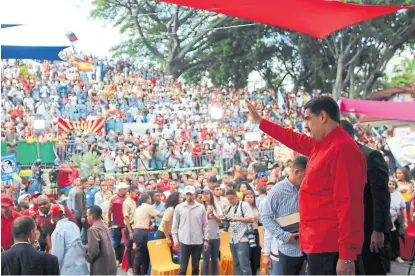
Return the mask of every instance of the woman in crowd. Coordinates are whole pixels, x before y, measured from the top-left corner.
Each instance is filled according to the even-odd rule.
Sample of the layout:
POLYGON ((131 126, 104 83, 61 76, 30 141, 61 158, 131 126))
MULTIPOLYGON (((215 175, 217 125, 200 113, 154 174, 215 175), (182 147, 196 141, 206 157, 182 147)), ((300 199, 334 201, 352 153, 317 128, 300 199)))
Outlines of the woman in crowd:
POLYGON ((216 208, 213 195, 210 189, 207 187, 203 189, 203 204, 206 210, 206 215, 208 219, 209 241, 209 246, 207 251, 203 251, 203 258, 202 275, 209 275, 209 261, 210 259, 212 270, 210 275, 218 275, 218 262, 219 258, 220 238, 220 228, 221 218, 223 214, 221 208, 216 208))
POLYGON ((260 261, 261 248, 259 245, 259 237, 258 228, 259 220, 260 216, 259 211, 256 205, 254 192, 252 190, 248 190, 244 193, 243 200, 246 202, 251 206, 254 217, 254 221, 252 224, 252 226, 254 230, 255 240, 256 246, 250 248, 250 258, 252 273, 254 275, 256 275, 259 267, 260 261))
POLYGON ((396 181, 391 177, 388 184, 391 197, 390 209, 390 213, 393 225, 393 228, 391 234, 391 257, 401 264, 405 263, 400 256, 400 247, 399 238, 404 239, 404 233, 407 228, 407 217, 406 206, 404 198, 401 193, 397 190, 398 186, 396 181))
POLYGON ((156 239, 166 239, 166 238, 170 241, 174 210, 177 205, 182 202, 182 197, 180 193, 178 192, 173 192, 168 196, 167 201, 165 205, 165 211, 164 211, 162 220, 156 233, 155 236, 156 239))
POLYGON ((409 174, 407 170, 401 167, 396 169, 396 177, 398 184, 398 190, 402 195, 405 201, 407 210, 409 211, 411 198, 414 192, 414 186, 412 182, 411 184, 411 179, 409 174))
POLYGON ((96 205, 100 207, 101 208, 104 215, 104 218, 108 218, 106 214, 109 206, 109 201, 113 194, 111 190, 110 191, 107 182, 108 184, 108 182, 104 180, 101 184, 100 189, 100 191, 95 194, 94 199, 94 205, 96 205))

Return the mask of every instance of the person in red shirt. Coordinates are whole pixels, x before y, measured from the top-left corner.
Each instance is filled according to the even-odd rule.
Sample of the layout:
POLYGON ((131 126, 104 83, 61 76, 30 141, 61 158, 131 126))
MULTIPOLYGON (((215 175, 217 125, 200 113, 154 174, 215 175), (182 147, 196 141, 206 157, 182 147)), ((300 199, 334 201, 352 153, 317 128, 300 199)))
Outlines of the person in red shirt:
POLYGON ((164 193, 164 191, 168 191, 170 188, 170 183, 169 174, 166 172, 164 172, 161 176, 156 188, 159 189, 161 189, 164 193))
POLYGON ((111 198, 108 209, 108 215, 109 227, 111 227, 114 232, 114 248, 116 257, 118 262, 121 263, 123 255, 124 249, 121 244, 122 234, 121 234, 125 226, 123 212, 123 204, 127 197, 127 191, 129 187, 127 184, 121 182, 118 186, 118 193, 111 198))
POLYGON ((77 178, 72 178, 73 172, 74 174, 73 167, 71 164, 64 164, 59 168, 58 179, 58 184, 59 190, 60 188, 59 195, 60 195, 64 194, 67 198, 68 197, 70 189, 72 188, 72 181, 77 178))
POLYGON ((306 174, 299 193, 299 210, 301 222, 300 227, 300 249, 308 255, 308 274, 313 275, 354 275, 356 271, 355 262, 362 249, 364 235, 363 230, 364 207, 363 202, 363 193, 366 182, 366 161, 360 149, 350 136, 340 126, 340 113, 338 105, 332 98, 324 96, 314 98, 304 106, 306 127, 310 133, 310 137, 272 123, 261 118, 251 103, 246 102, 253 122, 260 123, 260 129, 295 151, 309 157, 306 174))
POLYGON ((1 245, 2 251, 10 249, 13 244, 14 244, 14 240, 12 234, 12 224, 15 219, 21 215, 17 212, 13 210, 13 201, 11 198, 7 197, 2 197, 1 200, 1 245))

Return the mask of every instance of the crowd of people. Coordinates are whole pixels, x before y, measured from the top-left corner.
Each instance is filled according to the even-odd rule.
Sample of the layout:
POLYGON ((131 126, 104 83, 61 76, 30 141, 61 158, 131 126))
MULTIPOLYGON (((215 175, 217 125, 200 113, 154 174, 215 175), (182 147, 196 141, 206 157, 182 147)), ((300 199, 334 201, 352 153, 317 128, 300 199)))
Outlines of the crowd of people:
POLYGON ((199 260, 203 259, 201 274, 206 275, 219 275, 221 239, 224 232, 228 232, 234 275, 255 275, 259 272, 261 255, 270 275, 300 274, 307 262, 309 275, 362 273, 362 267, 354 262, 362 257, 365 271, 388 272, 390 258, 402 263, 398 240, 414 220, 412 215, 415 209, 412 164, 397 164, 385 141, 391 135, 387 128, 374 130, 369 126, 353 126, 346 120, 341 121, 337 105, 331 98, 315 92, 277 93, 271 89, 259 90, 224 88, 209 88, 205 85, 185 84, 167 78, 153 68, 144 68, 130 61, 95 60, 102 70, 101 76, 77 72, 72 61, 24 65, 28 72, 23 72, 21 61, 10 60, 3 63, 2 92, 3 107, 1 117, 2 138, 10 151, 15 153, 17 142, 30 140, 57 141, 57 154, 63 162, 67 153, 95 152, 101 157, 106 175, 95 168, 88 177, 81 176, 75 164, 65 163, 60 166, 57 181, 59 200, 49 199, 44 188, 47 181, 37 173, 38 166, 33 165, 27 186, 17 193, 14 185, 10 193, 2 188, 2 274, 34 274, 26 270, 34 260, 39 260, 36 274, 87 275, 114 275, 121 264, 131 274, 146 275, 150 264, 148 233, 169 243, 172 257, 178 255, 179 275, 185 275, 191 258, 192 275, 199 275, 199 260), (105 117, 105 126, 100 133, 73 130, 68 132, 58 131, 58 117, 72 122, 98 118, 105 117), (142 135, 124 129, 123 123, 155 124, 142 135), (216 167, 200 168, 210 164, 218 165, 219 161, 232 160, 232 166, 221 175, 216 167), (145 173, 148 169, 189 168, 199 169, 177 172, 145 173), (34 119, 45 119, 46 130, 39 132, 33 130, 34 119), (282 144, 294 150, 288 159, 280 160, 282 144), (258 158, 257 151, 275 151, 270 160, 258 158), (388 247, 390 236, 390 255, 381 261, 378 252, 388 247), (261 133, 258 139, 248 139, 246 133, 261 133), (121 176, 111 176, 111 172, 126 172, 121 176), (369 201, 373 201, 374 209, 367 208, 369 201), (358 227, 364 219, 365 230, 358 227), (298 218, 301 214, 302 222, 298 229, 298 218), (131 173, 135 168, 144 173, 131 173), (378 178, 371 178, 374 170, 378 178))
MULTIPOLYGON (((148 68, 131 61, 100 60, 86 57, 100 68, 101 74, 77 72, 75 62, 69 60, 65 62, 48 62, 23 64, 21 60, 7 60, 2 63, 2 97, 3 107, 1 114, 2 141, 6 143, 9 152, 16 152, 19 141, 57 141, 56 156, 63 162, 73 155, 83 153, 90 150, 96 152, 102 159, 104 167, 107 172, 150 169, 198 167, 220 164, 219 159, 225 160, 226 170, 235 165, 246 165, 258 159, 258 152, 273 151, 279 143, 263 134, 253 139, 245 134, 258 132, 258 126, 248 121, 245 99, 252 101, 263 117, 301 133, 305 133, 303 107, 309 100, 317 95, 325 95, 317 91, 309 92, 300 89, 298 92, 278 93, 271 89, 257 89, 211 88, 203 84, 183 84, 176 80, 167 78, 155 68, 148 68), (71 122, 79 122, 100 117, 105 118, 105 126, 98 134, 82 130, 58 131, 58 117, 71 122), (124 128, 124 123, 142 123, 148 125, 146 133, 124 128), (45 120, 44 130, 34 130, 34 120, 45 120)), ((380 149, 384 144, 382 136, 387 137, 388 133, 387 129, 379 129, 380 136, 375 135, 371 128, 364 129, 359 133, 363 142, 380 149)), ((283 163, 288 160, 275 160, 283 163)))

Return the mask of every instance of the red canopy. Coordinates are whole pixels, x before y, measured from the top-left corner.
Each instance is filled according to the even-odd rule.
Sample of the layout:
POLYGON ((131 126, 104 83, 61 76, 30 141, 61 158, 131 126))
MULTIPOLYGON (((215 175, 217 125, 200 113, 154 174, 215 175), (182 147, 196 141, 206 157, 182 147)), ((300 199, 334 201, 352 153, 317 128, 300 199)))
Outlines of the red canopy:
POLYGON ((407 121, 415 121, 415 102, 401 102, 379 101, 356 100, 354 99, 342 99, 340 103, 340 112, 348 112, 363 115, 370 116, 387 119, 407 121))
POLYGON ((346 3, 335 1, 313 0, 160 0, 160 1, 223 14, 246 19, 287 29, 307 34, 316 38, 320 39, 335 31, 348 26, 380 16, 395 12, 402 9, 415 7, 415 6, 384 6, 362 5, 346 3))

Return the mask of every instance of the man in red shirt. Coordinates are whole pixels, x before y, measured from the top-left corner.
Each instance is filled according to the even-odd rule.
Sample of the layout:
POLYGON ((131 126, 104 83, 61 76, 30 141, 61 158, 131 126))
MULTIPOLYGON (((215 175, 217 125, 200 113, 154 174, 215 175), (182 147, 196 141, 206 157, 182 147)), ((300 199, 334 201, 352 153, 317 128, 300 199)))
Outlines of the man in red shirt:
POLYGON ((130 185, 121 182, 118 186, 118 194, 113 196, 110 200, 108 210, 108 215, 109 227, 111 227, 114 232, 114 248, 116 257, 119 263, 121 263, 123 255, 124 249, 121 244, 122 234, 121 234, 125 226, 124 220, 123 209, 123 204, 127 197, 127 191, 130 185))
POLYGON ((13 201, 11 198, 7 197, 2 197, 1 200, 1 243, 2 251, 10 249, 10 247, 14 244, 14 240, 12 234, 12 224, 15 219, 16 218, 20 216, 20 214, 13 210, 13 201))
POLYGON ((72 188, 72 183, 75 178, 72 177, 73 173, 73 168, 72 164, 64 164, 59 168, 58 179, 58 184, 59 190, 60 188, 59 195, 60 195, 64 194, 67 198, 68 197, 70 189, 72 188))
POLYGON ((363 196, 364 187, 366 183, 366 161, 360 149, 350 136, 340 126, 340 114, 338 105, 332 98, 323 96, 314 98, 305 105, 305 123, 310 133, 310 137, 267 121, 261 118, 253 105, 247 102, 248 109, 253 121, 260 124, 260 129, 295 151, 309 157, 306 175, 299 192, 300 232, 300 249, 308 255, 308 274, 313 275, 355 275, 355 262, 362 249, 363 241, 363 219, 364 215, 363 196))

